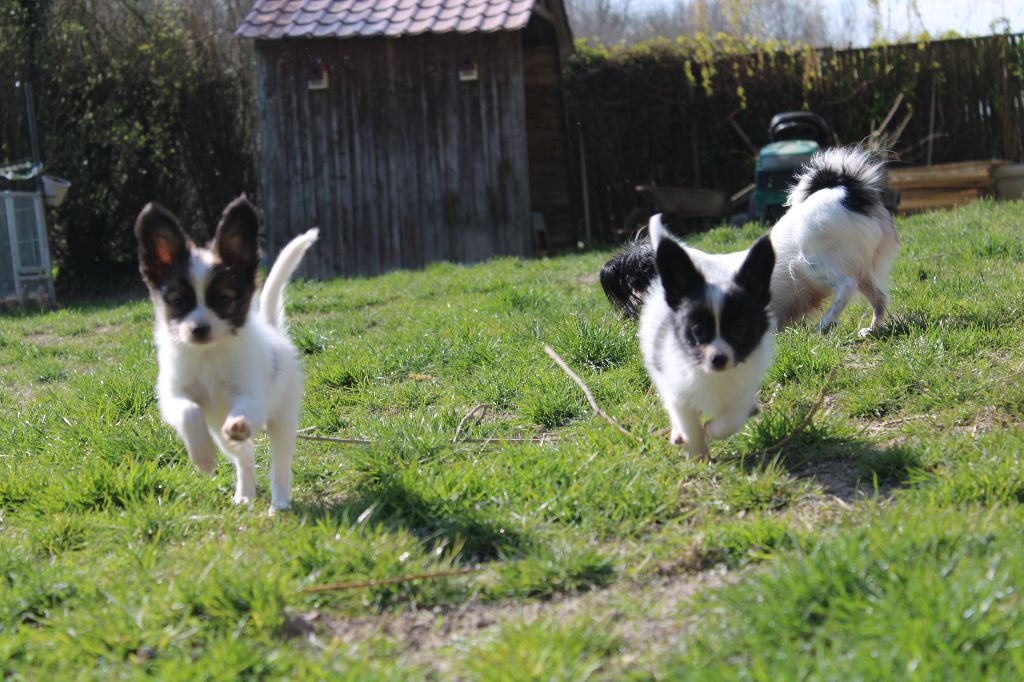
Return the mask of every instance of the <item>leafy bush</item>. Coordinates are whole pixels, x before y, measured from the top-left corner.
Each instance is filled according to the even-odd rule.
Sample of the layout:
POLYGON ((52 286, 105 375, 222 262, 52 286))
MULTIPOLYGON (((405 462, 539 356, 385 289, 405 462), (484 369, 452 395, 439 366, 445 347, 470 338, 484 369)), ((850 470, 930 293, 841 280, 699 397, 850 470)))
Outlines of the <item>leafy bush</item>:
MULTIPOLYGON (((111 274, 133 272, 135 245, 131 225, 144 203, 156 200, 168 206, 202 238, 208 236, 224 204, 240 192, 255 192, 253 114, 255 101, 249 54, 252 46, 230 36, 237 18, 230 11, 205 8, 202 3, 166 0, 144 3, 110 0, 86 3, 63 0, 31 2, 0 0, 0 71, 34 82, 42 152, 48 171, 71 179, 73 187, 64 204, 52 213, 51 243, 60 268, 58 285, 81 287, 84 282, 120 284, 111 274)), ((0 110, 11 123, 0 135, 0 158, 28 157, 21 93, 0 92, 0 110)))

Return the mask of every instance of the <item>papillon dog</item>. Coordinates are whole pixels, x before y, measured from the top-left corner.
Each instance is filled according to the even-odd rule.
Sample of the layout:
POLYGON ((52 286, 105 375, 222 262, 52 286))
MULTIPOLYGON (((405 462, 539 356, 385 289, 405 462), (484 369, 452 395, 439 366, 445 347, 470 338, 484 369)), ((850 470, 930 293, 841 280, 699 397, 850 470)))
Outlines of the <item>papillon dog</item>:
POLYGON ((757 396, 761 381, 773 357, 775 322, 769 309, 771 279, 776 260, 770 239, 761 236, 749 250, 716 256, 679 244, 665 230, 659 213, 650 220, 649 233, 654 254, 654 272, 639 314, 639 342, 645 365, 671 421, 671 443, 684 444, 691 455, 706 458, 709 454, 707 438, 725 438, 737 432, 757 409, 757 396))
POLYGON ((285 332, 282 291, 307 250, 318 238, 318 229, 312 229, 290 241, 281 252, 268 275, 257 302, 255 295, 260 254, 258 243, 259 220, 255 210, 243 195, 226 206, 211 243, 205 247, 196 246, 185 234, 174 215, 156 203, 146 204, 134 223, 139 247, 140 269, 154 305, 156 319, 154 336, 158 359, 157 396, 161 417, 178 432, 194 465, 202 471, 212 474, 216 459, 215 442, 234 463, 237 475, 234 503, 248 503, 255 497, 254 435, 264 429, 269 436, 272 453, 270 473, 271 511, 288 508, 291 496, 292 463, 303 390, 303 374, 298 352, 285 332))
MULTIPOLYGON (((892 217, 881 201, 885 181, 883 164, 861 149, 850 147, 829 149, 816 153, 798 176, 787 200, 788 212, 771 228, 770 237, 778 263, 772 279, 771 311, 781 329, 815 311, 828 296, 835 296, 832 305, 819 322, 818 329, 823 332, 832 328, 856 291, 860 291, 872 306, 873 316, 870 326, 859 331, 862 336, 882 326, 888 304, 889 273, 900 244, 892 217)), ((636 317, 649 285, 655 275, 655 250, 650 240, 640 239, 608 261, 601 272, 601 282, 608 299, 627 316, 636 317)))

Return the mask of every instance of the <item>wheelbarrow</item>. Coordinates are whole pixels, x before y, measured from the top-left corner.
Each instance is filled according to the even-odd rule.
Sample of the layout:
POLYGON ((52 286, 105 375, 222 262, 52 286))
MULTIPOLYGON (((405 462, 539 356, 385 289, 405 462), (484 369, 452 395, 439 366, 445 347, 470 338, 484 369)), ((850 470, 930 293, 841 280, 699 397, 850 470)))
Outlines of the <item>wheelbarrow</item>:
POLYGON ((630 237, 646 226, 651 215, 662 212, 664 221, 676 235, 710 228, 718 222, 727 218, 740 206, 745 206, 754 188, 752 184, 731 195, 723 191, 696 188, 664 187, 649 185, 636 185, 637 205, 627 216, 622 230, 623 236, 630 237))

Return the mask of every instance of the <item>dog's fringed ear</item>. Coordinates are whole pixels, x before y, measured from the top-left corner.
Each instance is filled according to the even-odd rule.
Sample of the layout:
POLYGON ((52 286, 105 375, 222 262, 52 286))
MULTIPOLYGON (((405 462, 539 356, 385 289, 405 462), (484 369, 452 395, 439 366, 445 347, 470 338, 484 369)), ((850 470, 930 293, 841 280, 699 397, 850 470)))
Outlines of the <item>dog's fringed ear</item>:
POLYGON ((667 234, 667 230, 662 221, 662 215, 656 212, 649 220, 647 228, 648 232, 648 236, 654 249, 657 250, 660 242, 665 238, 672 239, 667 234))
POLYGON ((704 278, 684 249, 671 238, 664 238, 659 241, 656 254, 656 267, 661 279, 665 293, 666 301, 672 309, 677 309, 683 299, 696 296, 702 291, 706 283, 704 278))
POLYGON ((135 223, 135 233, 139 246, 140 270, 146 283, 151 286, 159 286, 172 268, 178 263, 188 257, 189 242, 173 214, 155 202, 150 202, 142 209, 135 223))
POLYGON ((227 205, 218 224, 212 245, 212 249, 225 265, 233 269, 255 269, 258 265, 260 256, 258 243, 259 219, 254 208, 243 194, 227 205))
POLYGON ((766 306, 771 298, 770 285, 772 273, 775 265, 775 253, 768 235, 759 238, 750 249, 745 260, 734 278, 734 282, 761 304, 766 306))

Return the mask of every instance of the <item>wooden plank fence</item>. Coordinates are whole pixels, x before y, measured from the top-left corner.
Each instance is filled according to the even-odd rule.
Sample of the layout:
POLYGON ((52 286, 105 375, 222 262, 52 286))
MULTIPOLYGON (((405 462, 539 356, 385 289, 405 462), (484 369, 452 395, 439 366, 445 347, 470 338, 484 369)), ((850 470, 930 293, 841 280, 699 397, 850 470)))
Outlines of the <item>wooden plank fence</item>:
POLYGON ((699 187, 735 191, 753 180, 753 152, 735 128, 741 129, 756 148, 769 141, 768 124, 773 113, 803 108, 821 113, 833 128, 837 144, 862 142, 883 120, 900 94, 904 98, 890 129, 909 115, 905 131, 891 147, 900 164, 944 163, 976 159, 1024 160, 1024 35, 1013 34, 849 50, 805 50, 751 54, 721 59, 710 65, 712 71, 705 90, 700 65, 678 50, 650 48, 612 57, 583 52, 570 64, 569 93, 571 118, 583 126, 591 213, 595 234, 612 239, 637 200, 632 187, 641 184, 699 187))

